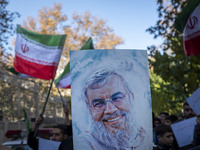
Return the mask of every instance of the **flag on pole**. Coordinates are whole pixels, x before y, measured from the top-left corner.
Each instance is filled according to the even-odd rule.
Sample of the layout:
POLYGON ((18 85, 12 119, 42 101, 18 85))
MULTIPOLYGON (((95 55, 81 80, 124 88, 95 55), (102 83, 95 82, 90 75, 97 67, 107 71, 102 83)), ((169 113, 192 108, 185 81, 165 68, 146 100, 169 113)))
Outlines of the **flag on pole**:
POLYGON ((175 23, 175 27, 178 31, 183 32, 184 49, 185 51, 186 56, 195 55, 200 55, 200 22, 200 0, 190 0, 187 5, 183 10, 176 18, 175 23))
POLYGON ((53 79, 55 75, 62 52, 66 37, 66 35, 53 35, 41 34, 30 31, 23 28, 19 25, 17 27, 17 36, 15 48, 15 52, 14 67, 16 71, 33 77, 48 80, 53 79))
MULTIPOLYGON (((55 84, 57 88, 70 88, 71 86, 70 71, 70 63, 69 61, 64 70, 59 77, 55 80, 54 81, 55 84)), ((93 42, 92 43, 92 38, 90 37, 85 44, 80 50, 94 49, 93 42)))

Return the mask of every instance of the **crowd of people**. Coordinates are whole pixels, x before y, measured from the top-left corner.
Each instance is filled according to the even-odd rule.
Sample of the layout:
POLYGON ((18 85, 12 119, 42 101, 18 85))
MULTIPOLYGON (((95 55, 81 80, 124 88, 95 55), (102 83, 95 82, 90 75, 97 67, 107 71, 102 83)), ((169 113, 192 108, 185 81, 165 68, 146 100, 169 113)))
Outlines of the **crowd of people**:
POLYGON ((183 106, 183 116, 169 115, 169 113, 165 112, 160 112, 159 116, 155 117, 153 113, 153 144, 154 142, 153 150, 185 150, 192 149, 190 150, 200 149, 200 140, 200 115, 195 115, 195 114, 192 109, 186 101, 183 106), (188 119, 194 117, 196 116, 196 123, 193 133, 194 131, 193 141, 191 144, 183 147, 179 147, 179 146, 176 139, 172 129, 171 126, 173 123, 177 123, 186 119, 188 119))
MULTIPOLYGON (((200 149, 200 138, 200 115, 196 115, 188 104, 189 103, 184 103, 183 108, 184 112, 182 117, 178 117, 175 115, 169 115, 169 113, 165 112, 160 112, 159 116, 155 117, 153 113, 153 150, 180 150, 178 149, 184 150, 197 147, 197 149, 199 148, 200 149), (192 144, 188 146, 184 147, 179 147, 171 127, 171 124, 179 122, 185 120, 183 119, 188 119, 193 117, 196 116, 196 124, 194 130, 194 135, 192 144)), ((72 126, 71 124, 69 125, 57 125, 53 127, 51 136, 50 140, 61 142, 61 143, 58 150, 72 150, 73 148, 72 126)), ((36 121, 34 126, 29 133, 28 138, 28 145, 34 150, 38 150, 38 140, 37 136, 35 136, 36 129, 41 125, 43 121, 43 117, 39 117, 36 121)))
MULTIPOLYGON (((165 112, 160 112, 159 116, 155 117, 153 112, 153 150, 184 150, 192 148, 196 149, 200 149, 200 115, 196 115, 188 104, 189 103, 184 103, 183 108, 183 116, 169 115, 169 113, 165 112), (194 128, 194 135, 192 144, 188 145, 184 147, 179 147, 178 143, 171 127, 172 124, 191 118, 196 116, 196 124, 194 128)), ((59 146, 58 150, 73 150, 73 143, 72 128, 72 124, 68 125, 64 124, 62 125, 57 125, 52 128, 52 133, 50 138, 51 140, 61 142, 60 146, 59 146)), ((43 121, 43 117, 39 117, 36 121, 34 126, 29 133, 28 138, 28 145, 34 150, 38 150, 38 139, 36 134, 35 133, 37 128, 41 125, 43 121)), ((68 113, 66 109, 65 110, 66 115, 68 115, 68 113)))
MULTIPOLYGON (((68 126, 68 121, 66 121, 66 124, 60 124, 53 126, 51 133, 51 135, 46 137, 44 136, 40 136, 41 138, 48 139, 54 141, 61 142, 59 146, 58 150, 73 150, 73 143, 72 130, 72 126, 71 122, 68 126)), ((27 144, 34 150, 38 150, 39 148, 39 136, 37 136, 37 130, 40 126, 42 123, 44 118, 41 115, 36 121, 34 126, 30 131, 28 135, 28 139, 27 144)), ((67 106, 65 106, 64 111, 66 115, 66 119, 67 118, 68 114, 67 106)))

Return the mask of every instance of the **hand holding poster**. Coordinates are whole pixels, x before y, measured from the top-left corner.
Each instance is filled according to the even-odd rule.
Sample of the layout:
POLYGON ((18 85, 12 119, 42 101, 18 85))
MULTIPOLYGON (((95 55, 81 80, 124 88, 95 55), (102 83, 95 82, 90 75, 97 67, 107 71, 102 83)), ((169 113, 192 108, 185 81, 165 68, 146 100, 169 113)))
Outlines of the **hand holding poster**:
POLYGON ((70 51, 70 64, 72 100, 72 114, 73 126, 74 148, 76 150, 80 150, 84 149, 91 150, 120 149, 151 150, 152 148, 152 116, 149 80, 147 56, 147 52, 143 50, 87 50, 83 51, 70 51))

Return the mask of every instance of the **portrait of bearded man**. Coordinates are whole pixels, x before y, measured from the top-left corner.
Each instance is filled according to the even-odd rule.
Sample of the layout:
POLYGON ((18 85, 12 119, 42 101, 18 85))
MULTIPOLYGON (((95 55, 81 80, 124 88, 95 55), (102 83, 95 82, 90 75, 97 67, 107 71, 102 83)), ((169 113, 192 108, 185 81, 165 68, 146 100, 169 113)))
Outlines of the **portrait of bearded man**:
MULTIPOLYGON (((135 102, 135 93, 129 87, 128 81, 124 80, 123 73, 109 67, 103 67, 88 75, 85 79, 83 83, 82 95, 81 98, 84 102, 89 112, 89 119, 88 126, 90 123, 90 128, 79 133, 75 140, 75 149, 96 150, 130 150, 147 150, 152 149, 152 143, 151 139, 149 135, 143 126, 139 124, 136 118, 136 114, 135 109, 137 106, 135 102)), ((131 67, 129 64, 129 69, 131 67)))

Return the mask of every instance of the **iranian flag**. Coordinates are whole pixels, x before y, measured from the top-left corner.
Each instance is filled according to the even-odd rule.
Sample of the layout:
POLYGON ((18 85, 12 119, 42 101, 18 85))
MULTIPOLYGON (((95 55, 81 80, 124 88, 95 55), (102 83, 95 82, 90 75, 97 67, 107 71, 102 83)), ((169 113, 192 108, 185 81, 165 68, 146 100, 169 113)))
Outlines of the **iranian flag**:
POLYGON ((200 0, 190 0, 187 5, 183 10, 177 17, 175 21, 175 25, 176 29, 183 33, 184 48, 186 56, 195 55, 200 55, 200 17, 200 0))
MULTIPOLYGON (((70 69, 70 63, 69 61, 65 68, 63 72, 61 74, 54 82, 57 88, 71 88, 71 84, 70 69)), ((90 37, 85 44, 80 50, 94 49, 93 42, 92 43, 92 38, 90 37)))
POLYGON ((53 35, 41 34, 33 32, 23 28, 19 25, 17 27, 17 36, 15 48, 15 52, 14 67, 16 71, 33 77, 42 79, 47 80, 54 79, 59 62, 62 52, 66 37, 66 35, 53 35))

